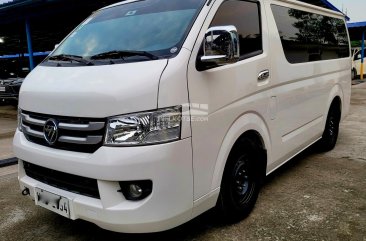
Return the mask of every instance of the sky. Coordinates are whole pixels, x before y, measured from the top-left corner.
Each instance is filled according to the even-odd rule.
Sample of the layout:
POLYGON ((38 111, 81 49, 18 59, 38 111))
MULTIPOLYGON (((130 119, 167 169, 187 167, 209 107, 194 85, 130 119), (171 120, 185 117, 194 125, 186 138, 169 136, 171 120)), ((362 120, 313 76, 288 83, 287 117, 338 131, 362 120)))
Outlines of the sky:
POLYGON ((347 15, 351 18, 350 22, 357 22, 366 21, 366 0, 327 0, 330 2, 339 9, 342 10, 342 6, 345 13, 347 10, 347 15))
MULTIPOLYGON (((366 0, 327 0, 329 1, 334 5, 342 11, 342 7, 345 13, 347 9, 347 13, 351 20, 350 22, 355 22, 366 21, 366 0)), ((0 0, 0 3, 8 2, 12 0, 0 0)))

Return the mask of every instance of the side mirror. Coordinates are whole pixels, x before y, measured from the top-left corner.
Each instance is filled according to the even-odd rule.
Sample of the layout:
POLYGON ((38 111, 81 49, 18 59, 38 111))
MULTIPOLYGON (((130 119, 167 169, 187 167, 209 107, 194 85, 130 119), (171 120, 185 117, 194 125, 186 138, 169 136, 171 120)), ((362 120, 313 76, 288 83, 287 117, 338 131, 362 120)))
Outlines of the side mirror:
POLYGON ((60 44, 56 44, 54 47, 54 49, 58 48, 60 44))
POLYGON ((226 26, 213 27, 209 28, 206 33, 203 46, 204 50, 204 56, 201 57, 201 63, 206 63, 212 65, 212 64, 220 66, 237 62, 239 60, 240 54, 239 36, 237 30, 235 26, 230 25, 226 26))

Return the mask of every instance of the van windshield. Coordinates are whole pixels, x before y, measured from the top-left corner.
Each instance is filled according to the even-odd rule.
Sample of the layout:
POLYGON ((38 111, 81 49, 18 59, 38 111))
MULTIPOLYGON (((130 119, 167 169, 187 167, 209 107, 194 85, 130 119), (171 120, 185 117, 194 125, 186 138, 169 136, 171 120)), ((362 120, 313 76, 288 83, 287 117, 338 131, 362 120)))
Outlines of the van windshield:
POLYGON ((143 0, 130 3, 119 5, 101 10, 95 13, 86 20, 72 33, 67 38, 47 60, 75 61, 79 64, 88 64, 85 60, 101 59, 147 60, 170 57, 178 53, 195 19, 206 0, 143 0))

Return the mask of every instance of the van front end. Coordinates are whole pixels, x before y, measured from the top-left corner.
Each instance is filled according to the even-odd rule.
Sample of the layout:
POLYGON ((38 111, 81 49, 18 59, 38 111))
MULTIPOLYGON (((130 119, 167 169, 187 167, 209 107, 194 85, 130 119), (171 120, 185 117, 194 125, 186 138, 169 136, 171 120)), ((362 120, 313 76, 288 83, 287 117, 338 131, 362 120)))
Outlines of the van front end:
POLYGON ((196 19, 205 5, 205 1, 149 0, 121 2, 95 12, 72 32, 48 57, 27 76, 20 91, 18 128, 13 141, 15 155, 19 160, 19 180, 22 194, 31 197, 37 205, 73 220, 80 219, 92 222, 105 229, 119 232, 134 233, 156 232, 171 229, 191 219, 194 199, 193 188, 193 173, 191 132, 186 70, 191 52, 183 46, 196 19))
POLYGON ((54 194, 59 199, 49 209, 62 215, 59 211, 61 198, 66 200, 69 211, 63 215, 73 220, 80 219, 90 221, 105 229, 127 233, 154 232, 169 229, 188 221, 191 217, 193 189, 191 143, 190 138, 170 143, 158 145, 119 148, 103 146, 91 154, 58 150, 36 144, 29 141, 22 132, 17 131, 14 141, 14 148, 19 161, 19 178, 21 190, 29 190, 30 197, 40 206, 44 206, 39 190, 54 194), (140 201, 139 197, 140 191, 142 194, 140 201))
MULTIPOLYGON (((80 219, 92 222, 107 230, 129 233, 141 233, 163 231, 177 226, 191 219, 193 203, 193 179, 190 122, 182 117, 188 113, 185 106, 174 101, 171 107, 158 108, 158 94, 159 83, 166 81, 167 60, 156 60, 136 63, 85 67, 59 68, 44 66, 39 66, 28 76, 21 89, 19 109, 19 126, 14 139, 14 151, 19 161, 19 180, 22 193, 31 197, 37 205, 73 220, 80 219)), ((183 51, 177 57, 177 61, 187 58, 189 51, 183 51)), ((183 95, 187 95, 187 90, 182 90, 183 95)))
MULTIPOLYGON (((24 195, 28 195, 40 206, 71 219, 82 219, 92 222, 105 229, 121 232, 133 233, 162 231, 179 225, 190 219, 193 205, 193 181, 191 140, 188 122, 182 118, 184 108, 180 105, 162 108, 157 107, 159 81, 163 71, 167 65, 167 60, 151 61, 108 66, 61 68, 39 66, 29 75, 21 89, 21 98, 19 108, 19 126, 14 139, 14 151, 19 161, 19 178, 21 189, 24 195), (140 69, 144 69, 144 73, 136 74, 140 69), (97 81, 108 78, 108 82, 97 81), (124 72, 124 78, 119 76, 124 72)), ((183 51, 181 56, 187 57, 183 51)))

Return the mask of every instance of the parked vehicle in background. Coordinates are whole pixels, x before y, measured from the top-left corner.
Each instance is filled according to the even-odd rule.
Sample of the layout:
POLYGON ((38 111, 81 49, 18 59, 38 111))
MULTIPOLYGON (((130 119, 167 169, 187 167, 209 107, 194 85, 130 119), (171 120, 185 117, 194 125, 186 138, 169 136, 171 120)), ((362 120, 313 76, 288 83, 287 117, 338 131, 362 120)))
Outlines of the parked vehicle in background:
POLYGON ((22 84, 24 79, 22 78, 8 78, 6 79, 0 79, 0 102, 5 103, 9 103, 14 105, 18 104, 20 88, 22 84))
POLYGON ((0 103, 9 103, 14 105, 18 105, 18 100, 20 88, 26 75, 26 74, 21 73, 24 71, 18 71, 19 67, 17 63, 13 63, 17 61, 15 61, 2 59, 0 62, 0 103))
POLYGON ((350 43, 344 17, 339 13, 293 0, 146 0, 142 1, 125 1, 96 11, 62 42, 48 58, 27 76, 20 93, 19 126, 14 138, 14 151, 19 160, 19 181, 23 195, 30 196, 36 204, 73 220, 80 219, 90 221, 105 229, 121 232, 155 232, 173 228, 215 207, 228 222, 239 221, 253 210, 264 178, 309 146, 316 143, 321 151, 331 151, 336 145, 340 122, 349 112, 351 92, 351 62, 350 43))
MULTIPOLYGON (((352 79, 356 79, 357 77, 361 75, 361 68, 362 50, 357 50, 354 54, 352 60, 352 79)), ((364 68, 363 72, 366 77, 366 52, 365 50, 364 63, 364 68)))

